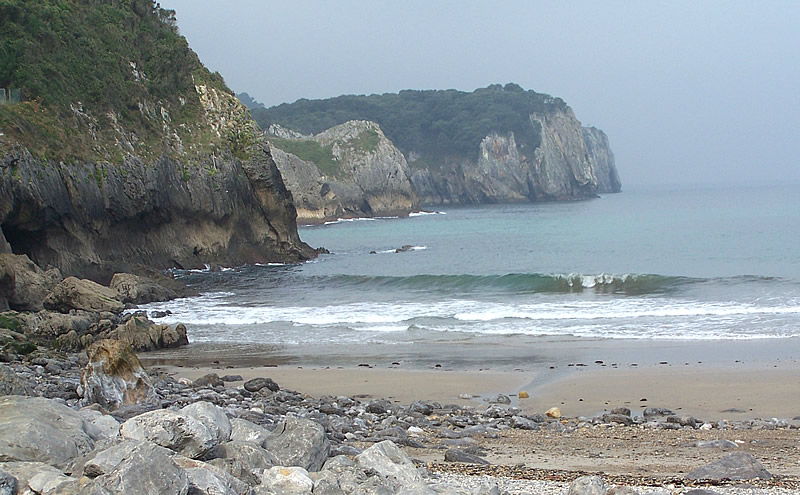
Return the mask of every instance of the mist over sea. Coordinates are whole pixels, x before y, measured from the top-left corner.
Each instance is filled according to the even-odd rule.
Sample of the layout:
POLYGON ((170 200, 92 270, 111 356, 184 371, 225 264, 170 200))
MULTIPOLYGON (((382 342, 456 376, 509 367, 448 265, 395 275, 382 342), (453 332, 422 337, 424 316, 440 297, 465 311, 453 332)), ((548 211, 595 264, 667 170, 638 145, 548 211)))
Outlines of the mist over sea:
POLYGON ((162 322, 187 324, 191 342, 238 346, 265 346, 282 355, 317 354, 331 361, 355 362, 362 356, 397 356, 414 361, 457 360, 460 351, 483 353, 483 359, 506 362, 511 367, 532 356, 519 350, 553 342, 592 343, 609 348, 631 341, 668 341, 698 343, 765 340, 796 343, 800 331, 800 194, 788 186, 678 189, 635 189, 593 200, 561 203, 440 207, 410 217, 344 221, 300 228, 301 239, 314 246, 324 246, 333 253, 301 265, 238 267, 218 272, 182 270, 175 275, 203 293, 199 297, 149 305, 144 309, 172 311, 162 322), (403 245, 415 246, 406 252, 394 252, 403 245))

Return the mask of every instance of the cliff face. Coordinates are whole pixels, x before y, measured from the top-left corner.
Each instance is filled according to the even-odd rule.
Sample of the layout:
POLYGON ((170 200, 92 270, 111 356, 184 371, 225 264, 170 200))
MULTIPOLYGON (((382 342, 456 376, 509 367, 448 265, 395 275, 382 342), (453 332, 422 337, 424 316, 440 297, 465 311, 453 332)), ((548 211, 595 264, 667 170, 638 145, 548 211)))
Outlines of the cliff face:
POLYGON ((621 192, 621 181, 615 166, 615 159, 610 147, 608 137, 602 130, 592 127, 586 127, 582 128, 587 150, 591 159, 597 180, 597 193, 616 193, 621 192))
POLYGON ((437 204, 446 203, 484 203, 568 200, 594 197, 598 192, 619 192, 620 185, 607 137, 597 129, 584 130, 570 108, 564 110, 530 115, 531 132, 539 136, 539 144, 533 149, 518 146, 514 133, 503 135, 494 134, 482 139, 477 160, 463 159, 435 169, 415 168, 412 174, 412 182, 423 203, 437 204))
POLYGON ((138 268, 201 267, 205 264, 239 265, 244 263, 306 260, 316 253, 298 238, 294 205, 259 129, 246 108, 229 91, 219 75, 207 72, 174 26, 174 12, 164 10, 150 0, 99 4, 14 1, 13 15, 0 18, 0 32, 29 33, 35 28, 46 35, 30 37, 0 71, 0 79, 25 88, 30 98, 18 104, 0 106, 0 251, 26 254, 42 268, 57 267, 66 275, 77 275, 107 282, 114 271, 130 271, 138 268), (64 80, 34 77, 43 57, 64 80), (106 58, 87 74, 87 45, 106 58))
POLYGON ((337 218, 391 215, 410 212, 420 204, 409 179, 409 168, 403 155, 385 136, 377 124, 366 121, 351 121, 334 127, 314 136, 303 136, 275 126, 270 127, 272 154, 288 187, 292 192, 297 210, 298 221, 307 223, 320 222, 337 218), (310 157, 310 151, 316 151, 316 157, 327 155, 328 160, 324 163, 301 159, 310 157))
POLYGON ((314 255, 313 250, 299 240, 296 229, 294 206, 267 148, 262 145, 254 145, 251 159, 244 161, 231 157, 209 157, 215 173, 202 169, 188 168, 166 157, 150 163, 131 156, 118 166, 88 163, 69 164, 37 160, 23 149, 7 154, 0 161, 0 226, 3 236, 15 253, 26 254, 42 267, 57 267, 64 273, 105 280, 116 271, 130 271, 141 265, 159 268, 178 267, 193 268, 208 263, 217 263, 230 266, 256 262, 305 260, 314 255))

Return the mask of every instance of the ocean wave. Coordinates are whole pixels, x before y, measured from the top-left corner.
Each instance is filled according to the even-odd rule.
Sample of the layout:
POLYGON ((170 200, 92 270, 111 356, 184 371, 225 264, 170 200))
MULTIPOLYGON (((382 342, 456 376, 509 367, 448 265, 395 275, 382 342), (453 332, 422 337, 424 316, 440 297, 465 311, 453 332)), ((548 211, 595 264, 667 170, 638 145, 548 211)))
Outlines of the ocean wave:
POLYGON ((446 212, 432 211, 428 211, 420 210, 422 211, 412 212, 407 215, 410 217, 416 217, 432 215, 446 215, 446 212))

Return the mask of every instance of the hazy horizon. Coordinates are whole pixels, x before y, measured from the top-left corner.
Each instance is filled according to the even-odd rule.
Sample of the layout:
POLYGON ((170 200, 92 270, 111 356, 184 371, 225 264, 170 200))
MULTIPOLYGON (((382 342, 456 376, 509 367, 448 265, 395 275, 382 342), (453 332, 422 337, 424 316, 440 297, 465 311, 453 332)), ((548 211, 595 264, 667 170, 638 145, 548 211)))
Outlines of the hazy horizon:
POLYGON ((800 3, 785 1, 765 3, 712 1, 699 3, 572 2, 568 3, 500 2, 488 7, 484 2, 395 2, 378 1, 318 2, 300 1, 271 4, 250 0, 232 3, 215 0, 165 0, 162 7, 176 9, 179 29, 210 70, 220 72, 234 92, 246 92, 266 106, 350 94, 394 93, 404 89, 454 89, 469 91, 492 84, 510 82, 564 99, 584 125, 596 126, 608 134, 624 187, 654 184, 716 184, 800 182, 795 149, 800 127, 797 116, 800 112, 800 61, 800 3))

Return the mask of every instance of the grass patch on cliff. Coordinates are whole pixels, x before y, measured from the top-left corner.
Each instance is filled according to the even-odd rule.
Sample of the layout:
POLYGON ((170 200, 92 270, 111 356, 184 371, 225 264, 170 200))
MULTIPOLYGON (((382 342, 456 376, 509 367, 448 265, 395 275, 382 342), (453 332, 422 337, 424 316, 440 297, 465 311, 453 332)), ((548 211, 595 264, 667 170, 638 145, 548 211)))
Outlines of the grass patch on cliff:
POLYGON ((16 317, 0 314, 0 328, 11 330, 15 332, 19 332, 22 327, 21 322, 16 317))
POLYGON ((342 169, 340 164, 335 158, 330 147, 324 146, 313 140, 307 139, 300 139, 296 140, 273 137, 268 137, 268 140, 276 147, 301 159, 315 164, 323 174, 330 176, 336 176, 342 173, 342 169))
POLYGON ((347 145, 352 148, 368 152, 373 152, 377 149, 380 139, 380 137, 377 131, 369 129, 361 132, 357 137, 348 141, 347 145))

